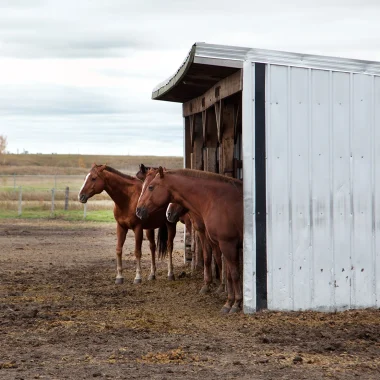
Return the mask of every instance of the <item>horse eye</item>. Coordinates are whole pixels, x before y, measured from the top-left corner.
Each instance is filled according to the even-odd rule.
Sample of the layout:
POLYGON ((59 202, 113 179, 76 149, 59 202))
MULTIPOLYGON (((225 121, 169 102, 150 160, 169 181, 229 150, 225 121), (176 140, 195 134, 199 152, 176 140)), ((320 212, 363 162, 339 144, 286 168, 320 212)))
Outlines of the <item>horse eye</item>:
POLYGON ((148 189, 149 191, 153 191, 153 186, 151 185, 149 185, 148 189))
POLYGON ((97 179, 94 177, 92 177, 91 180, 94 181, 97 179))

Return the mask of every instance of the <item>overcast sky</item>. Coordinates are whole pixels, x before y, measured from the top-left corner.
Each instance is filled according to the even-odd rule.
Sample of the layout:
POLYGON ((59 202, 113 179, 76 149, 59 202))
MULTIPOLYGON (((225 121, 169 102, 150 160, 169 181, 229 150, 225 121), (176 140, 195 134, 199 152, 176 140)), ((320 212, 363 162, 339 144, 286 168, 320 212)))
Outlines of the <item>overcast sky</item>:
POLYGON ((194 42, 200 42, 262 48, 374 60, 380 61, 380 0, 289 0, 269 0, 265 1, 245 0, 190 0, 0 0, 0 135, 7 135, 9 152, 92 154, 145 155, 183 155, 181 104, 150 100, 153 88, 177 70, 194 42))

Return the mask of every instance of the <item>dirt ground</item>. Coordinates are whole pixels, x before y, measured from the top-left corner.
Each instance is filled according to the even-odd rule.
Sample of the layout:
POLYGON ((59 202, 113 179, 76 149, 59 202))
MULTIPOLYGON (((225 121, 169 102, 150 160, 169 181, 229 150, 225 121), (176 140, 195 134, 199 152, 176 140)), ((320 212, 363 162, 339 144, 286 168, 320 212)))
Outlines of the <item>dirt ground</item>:
POLYGON ((191 274, 190 267, 183 264, 183 231, 177 234, 175 249, 175 267, 176 281, 170 283, 166 278, 166 262, 158 262, 158 279, 154 282, 146 281, 150 263, 148 243, 143 244, 143 284, 134 285, 133 233, 128 234, 125 251, 125 284, 114 286, 115 270, 115 224, 66 222, 54 220, 36 221, 0 220, 0 379, 85 379, 98 378, 121 379, 316 379, 380 379, 380 310, 351 311, 329 314, 310 312, 260 312, 253 315, 240 315, 223 316, 218 313, 224 301, 213 294, 198 295, 202 282, 202 273, 191 274))

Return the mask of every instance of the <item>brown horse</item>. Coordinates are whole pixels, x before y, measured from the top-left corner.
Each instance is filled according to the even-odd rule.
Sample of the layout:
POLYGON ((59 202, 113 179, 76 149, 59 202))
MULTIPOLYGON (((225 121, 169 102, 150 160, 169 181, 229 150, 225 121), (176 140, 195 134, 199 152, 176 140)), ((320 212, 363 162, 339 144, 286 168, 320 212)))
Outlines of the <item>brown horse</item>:
MULTIPOLYGON (((194 229, 198 234, 203 254, 204 266, 204 284, 200 291, 201 295, 210 291, 210 286, 212 282, 212 271, 211 264, 212 258, 211 251, 218 266, 219 273, 222 273, 222 262, 221 253, 218 247, 211 245, 206 236, 205 226, 203 220, 197 215, 190 212, 181 205, 174 203, 170 203, 166 211, 167 221, 175 223, 187 216, 191 222, 194 229)), ((223 292, 225 285, 222 281, 217 291, 219 293, 223 292)))
POLYGON ((187 169, 164 171, 161 166, 159 169, 148 173, 137 205, 136 214, 143 220, 147 219, 151 213, 156 211, 169 203, 177 203, 200 217, 204 223, 206 235, 210 242, 219 248, 225 258, 227 266, 227 288, 228 296, 227 301, 223 307, 221 312, 236 312, 241 309, 242 297, 239 269, 239 249, 242 245, 243 239, 243 187, 241 181, 228 177, 212 173, 187 169))
POLYGON ((150 215, 150 217, 143 221, 136 217, 135 211, 138 199, 142 189, 142 182, 135 177, 124 174, 109 166, 93 164, 92 168, 86 177, 83 185, 78 195, 79 201, 83 203, 96 194, 106 191, 115 203, 114 208, 114 216, 117 223, 117 242, 116 249, 117 269, 116 284, 121 284, 124 280, 122 273, 122 249, 129 229, 134 230, 135 240, 136 274, 134 283, 141 283, 141 249, 143 237, 143 229, 145 229, 147 238, 150 242, 151 258, 151 271, 148 279, 152 280, 156 278, 156 272, 155 257, 156 245, 154 239, 154 229, 159 228, 158 238, 159 256, 164 256, 168 250, 169 255, 168 272, 168 280, 174 280, 172 258, 173 242, 176 232, 176 224, 170 223, 166 220, 166 208, 158 210, 150 215))
MULTIPOLYGON (((188 214, 188 210, 186 210, 183 208, 179 209, 179 208, 175 210, 179 212, 175 214, 175 223, 179 221, 186 226, 186 232, 191 234, 192 228, 191 220, 190 219, 188 214)), ((146 176, 149 170, 156 170, 159 168, 157 167, 145 166, 144 164, 140 164, 139 166, 139 170, 136 174, 136 177, 145 182, 146 176)), ((176 206, 180 207, 179 205, 176 206)), ((169 219, 168 220, 171 222, 169 219)))

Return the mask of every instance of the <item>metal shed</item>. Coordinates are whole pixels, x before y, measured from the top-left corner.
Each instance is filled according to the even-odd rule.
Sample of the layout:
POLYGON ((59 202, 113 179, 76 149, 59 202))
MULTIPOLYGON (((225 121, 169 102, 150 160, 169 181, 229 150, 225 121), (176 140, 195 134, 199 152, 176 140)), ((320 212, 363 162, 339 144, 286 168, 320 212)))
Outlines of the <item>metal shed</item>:
POLYGON ((184 132, 184 167, 214 171, 244 179, 244 264, 243 275, 244 311, 248 313, 263 308, 274 310, 319 310, 328 311, 380 306, 380 148, 380 63, 357 60, 197 43, 192 48, 177 73, 153 90, 152 99, 183 102, 184 132))

